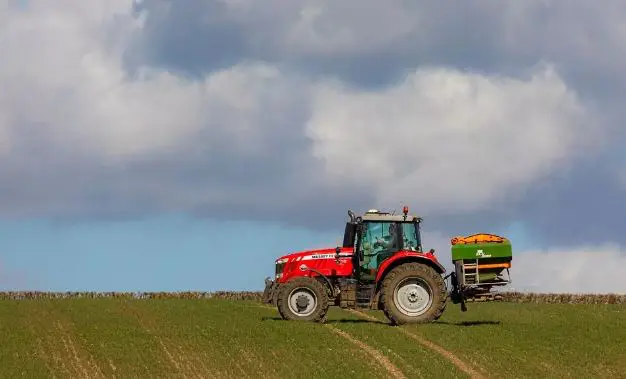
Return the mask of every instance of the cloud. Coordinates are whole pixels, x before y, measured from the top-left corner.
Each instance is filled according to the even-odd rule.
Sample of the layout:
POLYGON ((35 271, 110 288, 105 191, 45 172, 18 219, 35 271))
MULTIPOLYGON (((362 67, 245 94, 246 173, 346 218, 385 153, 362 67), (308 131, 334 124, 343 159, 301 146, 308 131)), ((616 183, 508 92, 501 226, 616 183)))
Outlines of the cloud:
MULTIPOLYGON (((5 215, 45 217, 107 213, 177 211, 222 204, 247 206, 246 198, 260 190, 265 193, 291 185, 290 172, 282 186, 273 181, 299 162, 301 139, 295 126, 306 113, 306 90, 300 90, 300 79, 262 62, 244 62, 195 80, 145 65, 132 76, 124 68, 124 53, 128 47, 126 37, 142 27, 142 20, 131 17, 129 3, 117 8, 106 2, 80 7, 71 2, 52 7, 43 2, 32 2, 27 10, 12 8, 2 50, 13 52, 0 63, 0 77, 9 95, 0 102, 5 120, 2 125, 3 161, 0 165, 0 175, 7 180, 0 203, 5 215)), ((272 207, 270 195, 265 206, 272 207)))
MULTIPOLYGON (((600 6, 587 9, 585 3, 502 2, 490 5, 461 5, 450 10, 436 3, 374 2, 345 3, 273 0, 272 6, 247 0, 202 2, 99 0, 83 5, 66 0, 51 5, 41 0, 8 8, 0 49, 11 52, 0 61, 0 157, 0 209, 5 217, 137 217, 163 212, 187 212, 202 216, 272 220, 318 228, 340 228, 346 209, 391 208, 405 202, 427 217, 429 227, 454 236, 468 227, 491 229, 519 220, 536 236, 549 229, 545 244, 571 241, 567 234, 579 222, 555 218, 560 214, 590 207, 598 202, 580 202, 581 191, 597 168, 582 163, 606 159, 601 147, 619 146, 621 131, 609 127, 625 115, 608 100, 622 81, 623 46, 618 43, 621 31, 602 20, 616 20, 625 15, 618 3, 608 16, 600 6), (588 44, 589 35, 604 36, 603 43, 588 44), (611 53, 596 54, 607 47, 611 53)), ((620 222, 589 229, 584 238, 592 241, 619 240, 620 222)), ((612 191, 607 183, 617 184, 614 177, 594 184, 593 192, 606 205, 623 200, 623 192, 612 191)))
POLYGON ((438 214, 478 211, 507 198, 512 194, 520 195, 525 188, 567 164, 569 158, 577 156, 580 149, 594 134, 593 120, 573 92, 549 66, 526 80, 497 76, 483 75, 442 68, 420 68, 409 75, 404 82, 383 91, 362 91, 325 83, 318 86, 314 98, 314 113, 308 123, 308 135, 314 140, 314 154, 325 162, 327 171, 332 179, 346 185, 370 188, 376 196, 376 205, 395 204, 401 200, 407 201, 418 195, 419 211, 438 214))
POLYGON ((510 286, 512 290, 533 292, 554 293, 615 293, 626 294, 626 255, 619 246, 611 245, 593 247, 582 247, 572 250, 551 249, 526 251, 514 255, 511 270, 512 282, 510 286))
MULTIPOLYGON (((246 54, 263 54, 268 50, 282 58, 299 55, 332 57, 357 55, 379 50, 390 44, 396 44, 405 37, 415 32, 423 17, 415 17, 416 6, 395 0, 382 3, 372 0, 348 1, 340 3, 325 1, 295 0, 274 0, 262 4, 251 0, 219 1, 185 4, 161 0, 148 0, 136 5, 136 12, 148 12, 155 22, 149 21, 148 28, 141 37, 150 39, 157 36, 175 39, 183 37, 187 38, 192 32, 207 34, 209 45, 202 45, 192 40, 186 52, 193 51, 192 58, 210 58, 199 53, 201 46, 212 50, 214 41, 208 32, 212 31, 228 38, 228 42, 218 46, 226 49, 226 54, 236 51, 246 54), (182 28, 177 35, 165 36, 177 28, 182 28), (373 23, 385 24, 385 28, 371 28, 373 23)), ((153 52, 171 47, 157 43, 153 52)))
MULTIPOLYGON (((598 245, 585 245, 574 248, 563 248, 553 247, 542 249, 516 249, 514 241, 512 266, 509 271, 512 282, 508 285, 494 290, 499 291, 510 291, 552 293, 615 293, 626 294, 626 253, 619 244, 609 243, 598 245)), ((454 270, 451 258, 450 236, 440 232, 425 231, 421 234, 425 249, 434 248, 438 260, 445 268, 448 274, 454 270)))
POLYGON ((373 0, 358 1, 358 7, 356 2, 324 2, 304 1, 300 3, 298 15, 288 21, 284 37, 277 39, 283 48, 293 53, 322 56, 354 56, 382 49, 389 44, 395 44, 403 38, 415 32, 421 20, 415 13, 406 11, 413 7, 404 2, 394 0, 383 3, 373 0), (386 26, 383 28, 371 28, 376 24, 386 26))
POLYGON ((12 53, 0 63, 0 71, 11 95, 10 106, 4 110, 14 121, 11 126, 16 129, 18 124, 38 124, 51 135, 47 143, 74 150, 85 143, 89 148, 82 153, 113 161, 136 155, 157 154, 179 149, 190 142, 200 129, 221 129, 213 143, 223 137, 238 150, 254 151, 260 130, 253 124, 259 121, 258 113, 272 101, 272 97, 289 91, 281 86, 280 72, 266 65, 253 63, 234 66, 227 70, 216 72, 197 81, 189 80, 163 70, 143 67, 136 77, 130 77, 123 67, 124 37, 142 26, 140 21, 132 18, 126 13, 100 11, 99 16, 106 16, 104 25, 89 18, 94 9, 52 8, 37 4, 30 12, 13 12, 10 23, 7 44, 12 53), (110 29, 119 25, 127 32, 116 31, 120 40, 112 43, 110 29))
POLYGON ((402 71, 416 64, 449 65, 486 70, 521 71, 543 59, 554 62, 565 72, 568 79, 601 90, 624 82, 616 76, 626 60, 626 50, 621 42, 624 31, 619 26, 626 16, 626 7, 623 2, 611 1, 599 8, 583 0, 558 1, 532 0, 521 2, 513 0, 456 4, 454 8, 432 1, 398 1, 348 0, 340 2, 303 0, 273 0, 262 3, 251 0, 221 1, 190 3, 155 0, 145 0, 136 9, 150 12, 147 28, 141 32, 146 54, 153 59, 152 63, 166 63, 181 69, 219 66, 244 55, 246 59, 261 59, 269 61, 293 62, 312 71, 337 74, 363 82, 369 76, 393 75, 390 71, 402 71))
MULTIPOLYGON (((585 245, 574 248, 563 248, 553 247, 542 249, 537 248, 516 250, 514 245, 512 265, 510 269, 511 284, 495 290, 529 292, 552 293, 615 293, 626 294, 626 253, 619 244, 610 243, 599 245, 585 245)), ((434 248, 437 258, 449 274, 454 270, 450 253, 450 237, 440 232, 427 231, 422 233, 423 244, 426 249, 434 248)))
MULTIPOLYGON (((127 51, 128 61, 140 62, 197 77, 213 70, 229 67, 239 61, 260 60, 300 74, 322 87, 336 80, 352 94, 385 94, 388 89, 401 87, 408 75, 445 68, 451 72, 493 80, 499 78, 527 83, 533 75, 540 77, 549 70, 533 69, 540 62, 549 62, 557 82, 562 82, 590 117, 575 122, 575 127, 565 133, 584 130, 588 133, 578 138, 592 144, 572 146, 561 161, 553 161, 548 175, 540 175, 506 195, 496 192, 504 201, 489 200, 490 208, 464 213, 459 209, 447 214, 428 212, 428 225, 454 233, 469 226, 492 231, 512 222, 522 222, 544 243, 571 243, 570 230, 581 226, 570 215, 591 212, 595 217, 608 211, 609 220, 617 219, 620 212, 612 206, 623 203, 623 191, 616 190, 615 175, 600 175, 626 140, 620 94, 625 84, 621 69, 626 61, 626 50, 621 42, 623 32, 618 26, 626 17, 626 8, 622 2, 608 2, 605 7, 594 7, 583 1, 505 1, 490 3, 463 3, 451 8, 437 2, 326 2, 273 0, 271 5, 247 0, 189 3, 147 0, 137 9, 150 10, 145 27, 136 35, 132 51, 127 51), (599 180, 591 185, 589 177, 599 180), (595 201, 578 201, 590 197, 595 201)), ((341 185, 339 181, 329 189, 327 185, 318 185, 314 196, 306 196, 299 187, 300 204, 307 204, 326 219, 341 217, 343 212, 334 210, 335 206, 368 209, 379 195, 373 188, 341 185)), ((585 231, 585 239, 601 242, 611 238, 626 242, 620 234, 623 223, 608 222, 585 231)), ((297 162, 308 161, 305 178, 325 179, 320 160, 311 161, 306 156, 313 148, 309 140, 298 146, 305 156, 297 162)), ((414 207, 429 207, 415 193, 410 201, 414 207)), ((298 217, 285 212, 280 219, 298 222, 298 217)), ((516 124, 516 116, 511 116, 504 124, 516 124)), ((531 160, 534 152, 529 151, 525 160, 531 160)), ((393 199, 392 207, 403 199, 393 199)), ((293 126, 302 134, 301 125, 293 126)), ((329 224, 322 219, 317 225, 329 224)), ((292 196, 296 191, 284 190, 292 196)), ((284 182, 290 175, 283 173, 284 182)))

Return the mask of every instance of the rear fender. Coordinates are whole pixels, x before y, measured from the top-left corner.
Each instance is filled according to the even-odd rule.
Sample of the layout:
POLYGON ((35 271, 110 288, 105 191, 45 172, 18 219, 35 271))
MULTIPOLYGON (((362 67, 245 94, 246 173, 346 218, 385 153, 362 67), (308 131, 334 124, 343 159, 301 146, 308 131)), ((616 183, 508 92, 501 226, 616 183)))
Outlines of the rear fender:
POLYGON ((438 274, 445 274, 445 268, 437 261, 436 257, 432 254, 417 253, 411 252, 407 252, 405 253, 398 253, 383 262, 379 268, 376 278, 375 294, 373 303, 370 305, 375 309, 377 306, 378 300, 382 283, 388 273, 396 267, 405 263, 414 262, 424 264, 433 268, 438 274))
POLYGON ((401 252, 403 253, 398 253, 390 257, 382 263, 378 270, 376 278, 376 283, 380 283, 388 272, 398 265, 410 262, 415 262, 428 265, 435 269, 440 274, 445 273, 445 268, 439 263, 434 255, 429 253, 401 252))

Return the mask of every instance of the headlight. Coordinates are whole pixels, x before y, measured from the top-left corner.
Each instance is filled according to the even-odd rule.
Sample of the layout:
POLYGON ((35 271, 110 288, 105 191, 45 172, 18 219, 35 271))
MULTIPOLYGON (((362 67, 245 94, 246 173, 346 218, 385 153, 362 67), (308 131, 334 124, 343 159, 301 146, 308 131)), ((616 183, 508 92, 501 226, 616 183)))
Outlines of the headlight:
POLYGON ((286 262, 286 260, 281 260, 277 262, 275 266, 275 275, 276 279, 282 277, 283 270, 286 262))

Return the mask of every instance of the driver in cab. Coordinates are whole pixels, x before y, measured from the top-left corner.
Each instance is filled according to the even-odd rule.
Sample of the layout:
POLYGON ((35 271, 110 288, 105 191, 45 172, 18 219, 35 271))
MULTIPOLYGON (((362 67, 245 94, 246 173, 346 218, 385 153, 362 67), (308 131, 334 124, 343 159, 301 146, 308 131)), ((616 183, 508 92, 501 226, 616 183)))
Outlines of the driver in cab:
POLYGON ((390 224, 388 230, 389 234, 387 236, 382 230, 383 224, 373 224, 367 233, 371 236, 370 238, 364 237, 363 245, 364 257, 363 267, 369 269, 376 269, 378 265, 378 261, 375 257, 382 251, 393 247, 395 243, 395 224, 390 224), (383 235, 382 238, 377 235, 383 235), (373 240, 373 242, 369 241, 373 240))
POLYGON ((390 233, 382 238, 381 238, 377 236, 374 238, 376 239, 373 245, 374 248, 378 247, 382 248, 380 250, 388 249, 394 246, 395 238, 395 225, 390 223, 388 231, 390 233))

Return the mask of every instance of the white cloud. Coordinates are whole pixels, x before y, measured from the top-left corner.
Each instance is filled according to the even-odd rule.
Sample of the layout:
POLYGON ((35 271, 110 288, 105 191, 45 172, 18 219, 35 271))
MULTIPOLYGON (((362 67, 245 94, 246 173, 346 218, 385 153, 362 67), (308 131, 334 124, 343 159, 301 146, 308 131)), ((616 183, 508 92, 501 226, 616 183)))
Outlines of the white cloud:
MULTIPOLYGON (((0 44, 0 51, 11 52, 0 59, 0 154, 0 176, 12 178, 1 190, 3 194, 0 207, 4 215, 37 216, 100 213, 104 212, 123 213, 128 206, 146 203, 147 212, 192 210, 202 206, 226 207, 241 202, 258 189, 240 181, 245 169, 240 165, 248 163, 249 177, 261 176, 269 157, 282 152, 281 139, 288 145, 295 121, 306 107, 306 86, 302 87, 299 79, 263 62, 245 62, 193 79, 159 68, 144 65, 134 77, 126 70, 124 59, 133 39, 133 32, 143 27, 143 21, 131 17, 131 1, 102 1, 83 6, 71 1, 55 3, 31 1, 26 9, 11 8, 0 44), (97 200, 103 198, 123 209, 117 211, 97 200), (236 160, 238 167, 227 167, 236 160)), ((263 197, 253 197, 255 203, 263 202, 263 197)), ((278 187, 290 184, 289 176, 278 187)), ((270 207, 272 202, 270 196, 264 199, 270 207)), ((290 157, 295 163, 299 157, 290 157)))
POLYGON ((353 90, 340 85, 319 84, 315 95, 313 115, 308 124, 308 135, 315 141, 314 154, 326 162, 327 171, 331 178, 348 186, 364 186, 371 189, 379 204, 389 204, 416 199, 420 212, 452 212, 473 211, 487 207, 493 201, 523 190, 557 169, 570 158, 578 154, 580 146, 597 130, 574 92, 568 88, 555 71, 548 68, 536 73, 528 80, 468 73, 450 69, 420 68, 409 75, 401 84, 380 92, 366 92, 353 90))
MULTIPOLYGON (((512 265, 510 270, 511 284, 494 290, 499 291, 510 291, 552 293, 615 293, 626 294, 626 253, 619 245, 611 243, 597 246, 584 246, 573 249, 557 248, 526 250, 516 250, 514 245, 512 265)), ((435 248, 438 261, 445 267, 448 274, 454 270, 451 258, 451 250, 450 237, 438 232, 427 231, 422 233, 423 244, 425 249, 435 248)))
MULTIPOLYGON (((130 18, 130 2, 123 1, 124 7, 108 8, 109 2, 96 2, 84 7, 75 5, 53 7, 37 1, 30 11, 12 11, 2 51, 12 51, 0 61, 0 76, 10 95, 10 100, 0 102, 4 116, 13 121, 9 127, 3 126, 15 134, 21 123, 33 123, 53 131, 55 140, 50 142, 71 149, 87 144, 92 154, 108 160, 139 154, 147 154, 180 149, 199 129, 221 127, 229 133, 238 137, 235 148, 252 149, 260 131, 254 125, 264 103, 263 97, 272 95, 272 81, 281 80, 278 70, 262 64, 242 64, 208 76, 204 80, 192 81, 165 71, 144 66, 138 78, 129 77, 123 66, 123 54, 132 31, 141 27, 141 23, 130 18), (112 41, 110 31, 113 26, 123 28, 115 32, 118 41, 112 41)), ((4 142, 10 144, 5 135, 4 142)))
POLYGON ((553 249, 526 251, 514 254, 511 271, 512 281, 509 289, 520 291, 550 293, 615 293, 626 294, 626 253, 621 250, 619 246, 608 245, 596 247, 586 247, 570 250, 553 249))

